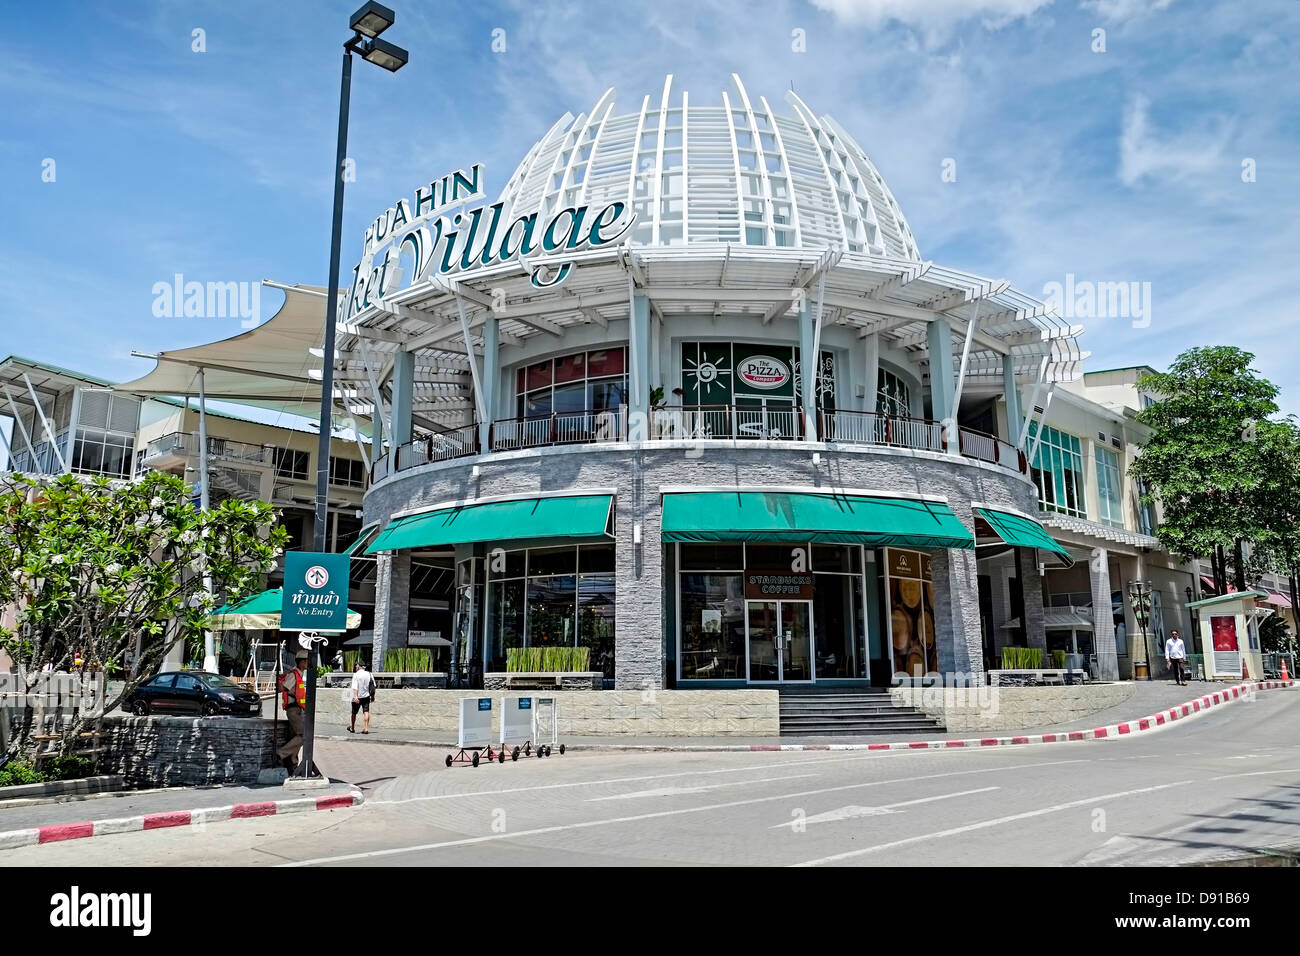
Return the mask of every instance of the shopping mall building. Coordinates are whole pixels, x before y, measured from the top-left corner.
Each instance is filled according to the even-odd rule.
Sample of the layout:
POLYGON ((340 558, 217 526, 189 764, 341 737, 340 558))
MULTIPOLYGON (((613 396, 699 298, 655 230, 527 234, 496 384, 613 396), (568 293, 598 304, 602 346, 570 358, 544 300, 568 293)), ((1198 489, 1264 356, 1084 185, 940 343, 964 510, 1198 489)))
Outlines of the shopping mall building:
MULTIPOLYGON (((1011 606, 1021 643, 1044 644, 1041 573, 1071 560, 1039 523, 1038 495, 1028 469, 1037 436, 1035 408, 1052 384, 1081 376, 1080 330, 1010 284, 925 261, 893 194, 861 147, 832 117, 816 114, 791 91, 780 105, 752 96, 736 79, 712 104, 665 83, 662 93, 617 104, 611 89, 586 113, 562 116, 527 152, 495 202, 486 196, 480 168, 462 169, 416 191, 374 219, 344 303, 335 366, 340 408, 377 421, 364 517, 377 566, 375 656, 408 640, 412 562, 440 562, 455 570, 450 662, 460 672, 503 672, 510 647, 589 646, 592 666, 619 688, 890 684, 900 672, 980 680, 991 652, 979 578, 986 561, 1012 568, 1011 606)), ((1103 676, 1115 673, 1114 639, 1096 646, 1103 676)))

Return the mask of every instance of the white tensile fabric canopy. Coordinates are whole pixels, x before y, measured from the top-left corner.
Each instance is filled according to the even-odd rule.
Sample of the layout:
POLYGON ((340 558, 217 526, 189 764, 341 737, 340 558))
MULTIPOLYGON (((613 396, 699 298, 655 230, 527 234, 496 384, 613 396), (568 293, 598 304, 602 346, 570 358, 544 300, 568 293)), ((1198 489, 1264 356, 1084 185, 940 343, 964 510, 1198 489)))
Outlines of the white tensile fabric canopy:
POLYGON ((325 322, 325 291, 311 286, 274 286, 285 291, 285 301, 277 313, 262 325, 243 333, 213 343, 159 353, 155 369, 141 378, 116 386, 120 391, 141 395, 185 396, 198 394, 198 372, 203 368, 206 399, 234 402, 315 419, 319 417, 320 387, 319 374, 322 360, 310 353, 313 348, 320 354, 325 322))

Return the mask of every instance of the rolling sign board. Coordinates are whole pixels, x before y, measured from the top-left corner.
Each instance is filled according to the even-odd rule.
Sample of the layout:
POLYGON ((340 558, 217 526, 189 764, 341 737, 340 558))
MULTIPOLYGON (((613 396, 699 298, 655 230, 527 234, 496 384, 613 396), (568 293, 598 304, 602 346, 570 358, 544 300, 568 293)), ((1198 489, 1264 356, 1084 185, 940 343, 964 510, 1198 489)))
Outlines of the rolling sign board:
POLYGON ((502 705, 499 743, 504 746, 510 744, 522 744, 532 739, 533 717, 533 700, 530 696, 519 698, 502 698, 502 705))
POLYGON ((486 747, 491 745, 493 711, 491 698, 461 698, 460 703, 458 745, 461 749, 486 747))

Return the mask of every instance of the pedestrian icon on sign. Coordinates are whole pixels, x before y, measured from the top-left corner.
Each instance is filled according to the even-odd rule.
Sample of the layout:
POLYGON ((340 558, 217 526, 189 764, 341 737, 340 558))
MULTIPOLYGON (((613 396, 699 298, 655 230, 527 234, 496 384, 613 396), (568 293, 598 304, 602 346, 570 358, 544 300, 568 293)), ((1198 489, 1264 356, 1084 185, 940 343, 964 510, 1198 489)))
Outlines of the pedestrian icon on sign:
POLYGON ((318 565, 308 569, 305 575, 305 582, 313 588, 318 589, 323 587, 329 582, 329 575, 325 568, 318 565))

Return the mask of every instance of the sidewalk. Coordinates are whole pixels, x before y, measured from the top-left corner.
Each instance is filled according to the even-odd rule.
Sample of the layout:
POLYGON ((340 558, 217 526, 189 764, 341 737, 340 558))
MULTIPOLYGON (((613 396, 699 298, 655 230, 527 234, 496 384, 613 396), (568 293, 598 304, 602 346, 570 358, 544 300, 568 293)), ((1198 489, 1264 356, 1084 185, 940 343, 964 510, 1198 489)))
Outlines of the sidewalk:
MULTIPOLYGON (((689 751, 722 749, 735 750, 781 747, 862 746, 898 743, 900 747, 915 746, 931 741, 970 740, 979 736, 974 731, 915 734, 902 738, 897 734, 837 736, 721 737, 599 736, 560 736, 558 741, 573 750, 634 750, 689 751)), ((1137 682, 1133 695, 1123 703, 1072 722, 988 732, 991 739, 1018 739, 1030 736, 1052 735, 1122 725, 1156 715, 1160 712, 1240 685, 1229 683, 1196 681, 1182 687, 1171 681, 1137 682)), ((456 748, 455 732, 419 730, 384 730, 376 718, 368 735, 347 733, 345 724, 322 723, 317 731, 319 739, 448 748, 456 748)))

